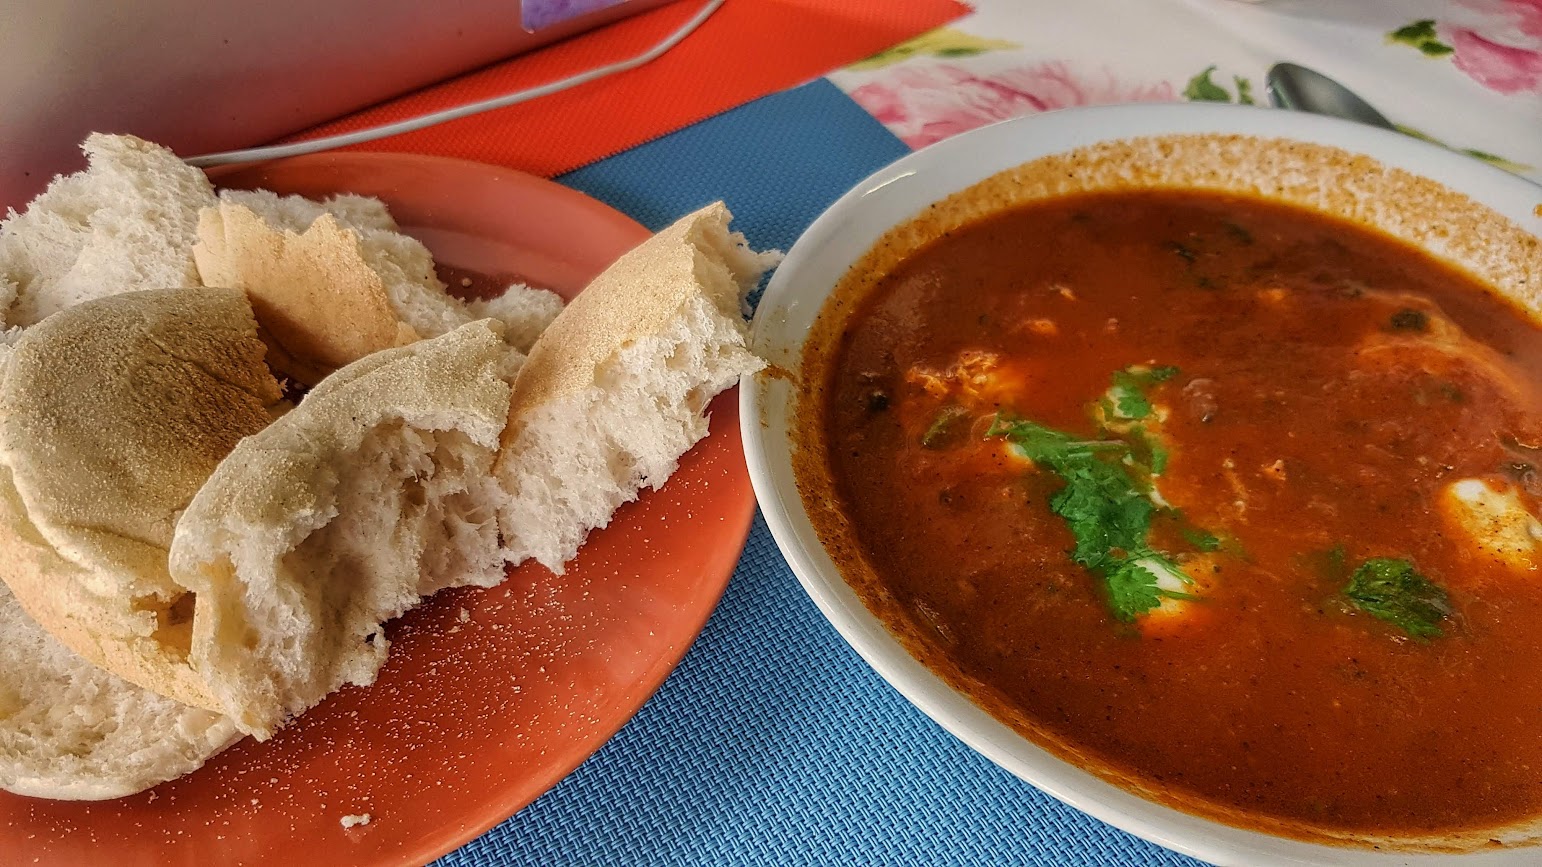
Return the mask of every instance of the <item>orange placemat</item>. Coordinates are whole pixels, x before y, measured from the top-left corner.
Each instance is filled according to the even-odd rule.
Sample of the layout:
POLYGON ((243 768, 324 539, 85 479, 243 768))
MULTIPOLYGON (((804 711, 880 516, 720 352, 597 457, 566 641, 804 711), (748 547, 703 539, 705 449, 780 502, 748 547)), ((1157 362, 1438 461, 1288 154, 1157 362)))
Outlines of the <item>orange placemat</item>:
MULTIPOLYGON (((969 9, 957 0, 730 0, 678 46, 649 64, 551 96, 359 146, 363 149, 433 153, 504 165, 548 177, 593 162, 761 96, 808 81, 958 17, 969 9)), ((682 0, 527 55, 523 55, 373 107, 294 137, 302 139, 379 125, 531 87, 642 53, 681 25, 703 5, 702 0, 682 0)))

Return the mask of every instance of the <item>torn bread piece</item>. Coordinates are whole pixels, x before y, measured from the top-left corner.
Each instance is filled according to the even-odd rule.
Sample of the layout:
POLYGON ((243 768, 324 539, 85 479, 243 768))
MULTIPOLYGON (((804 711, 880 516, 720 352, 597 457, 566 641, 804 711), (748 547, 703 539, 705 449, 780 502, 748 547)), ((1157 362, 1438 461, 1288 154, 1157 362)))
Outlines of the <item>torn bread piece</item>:
POLYGON ((498 513, 506 558, 514 564, 533 558, 559 574, 592 529, 606 525, 614 511, 646 487, 659 487, 676 468, 679 457, 707 433, 707 401, 765 364, 746 348, 747 327, 741 311, 746 297, 781 254, 752 252, 740 234, 729 231, 730 212, 720 201, 684 218, 625 255, 592 282, 542 335, 518 375, 496 472, 507 496, 498 513))
POLYGON ((296 195, 281 196, 266 190, 224 190, 219 193, 221 202, 245 207, 260 215, 272 227, 302 234, 321 216, 330 214, 343 227, 357 234, 361 256, 380 276, 394 307, 402 320, 423 337, 433 337, 472 321, 491 317, 505 324, 504 340, 525 354, 562 308, 562 299, 553 292, 517 283, 508 286, 502 294, 491 298, 463 301, 447 294, 447 287, 439 280, 427 247, 403 232, 380 199, 343 193, 318 202, 296 195))
POLYGON ((463 585, 491 586, 504 578, 494 513, 499 491, 490 470, 509 407, 510 381, 523 357, 503 342, 498 323, 485 319, 430 340, 379 352, 340 370, 316 386, 296 408, 262 432, 242 441, 198 493, 178 523, 169 561, 174 580, 198 599, 191 640, 191 659, 207 676, 220 708, 245 731, 263 738, 344 684, 369 684, 386 657, 388 644, 382 624, 441 588, 463 585))
POLYGON ((219 714, 182 704, 130 683, 94 665, 69 650, 30 618, 7 588, 0 583, 0 789, 24 796, 68 800, 103 800, 128 796, 195 770, 241 737, 233 721, 219 714))
POLYGON ((339 197, 324 203, 260 192, 222 194, 220 205, 202 212, 194 254, 204 283, 230 287, 246 291, 275 350, 273 365, 292 378, 313 385, 332 371, 376 351, 436 336, 490 315, 510 325, 514 344, 524 350, 561 309, 561 301, 552 293, 515 285, 500 299, 480 303, 475 311, 449 294, 435 273, 433 258, 421 243, 398 231, 383 207, 373 209, 363 197, 339 197))
POLYGON ((315 220, 324 215, 331 215, 342 225, 363 234, 375 231, 399 232, 397 224, 382 201, 373 197, 344 193, 316 200, 297 195, 280 195, 268 190, 223 189, 218 192, 219 201, 244 207, 260 215, 270 226, 302 234, 315 220))
POLYGON ((263 218, 246 207, 227 204, 203 212, 195 253, 201 277, 208 284, 233 287, 246 293, 273 349, 271 365, 286 376, 312 386, 335 369, 380 350, 417 341, 419 334, 397 315, 380 275, 362 258, 357 235, 340 225, 332 214, 323 214, 302 233, 270 228, 263 218))
POLYGON ((281 393, 263 361, 264 348, 245 297, 235 290, 180 289, 129 293, 87 302, 56 314, 24 332, 11 349, 0 384, 0 575, 27 612, 75 653, 133 683, 188 704, 213 710, 219 706, 187 659, 196 600, 170 578, 166 560, 178 516, 237 441, 266 427, 281 393))
POLYGON ((201 286, 192 254, 199 212, 217 201, 212 186, 202 171, 187 165, 169 150, 131 136, 94 133, 81 145, 90 166, 81 172, 58 178, 19 215, 13 211, 0 226, 0 326, 31 326, 52 313, 94 298, 125 292, 201 286))

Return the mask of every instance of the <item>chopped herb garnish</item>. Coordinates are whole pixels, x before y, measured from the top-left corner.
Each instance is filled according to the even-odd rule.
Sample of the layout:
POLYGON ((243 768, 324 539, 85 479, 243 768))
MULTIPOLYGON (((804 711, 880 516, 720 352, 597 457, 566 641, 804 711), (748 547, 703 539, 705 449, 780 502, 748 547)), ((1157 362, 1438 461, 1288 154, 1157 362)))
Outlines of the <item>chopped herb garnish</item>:
POLYGON ((1178 242, 1170 242, 1170 249, 1181 258, 1192 265, 1197 259, 1197 254, 1192 249, 1178 242))
POLYGON ((1133 447, 1131 456, 1134 462, 1145 467, 1153 477, 1165 472, 1169 457, 1168 449, 1157 439, 1147 434, 1144 426, 1136 425, 1130 429, 1129 434, 1133 447))
POLYGON ((1416 638, 1434 638, 1444 634, 1437 624, 1451 613, 1448 595, 1445 590, 1418 572, 1410 561, 1391 558, 1376 558, 1367 561, 1356 569, 1344 591, 1351 603, 1372 616, 1391 623, 1416 638))
POLYGON ((1219 550, 1221 546, 1221 539, 1216 535, 1200 528, 1185 526, 1181 531, 1184 538, 1197 549, 1202 552, 1209 553, 1219 550))
POLYGON ((1116 417, 1128 419, 1143 419, 1151 414, 1152 408, 1150 403, 1142 392, 1143 383, 1127 371, 1119 371, 1113 374, 1113 386, 1109 392, 1116 417))
POLYGON ((1122 559, 1105 576, 1111 606, 1117 618, 1129 622, 1140 614, 1160 606, 1164 598, 1187 600, 1198 599, 1193 594, 1163 588, 1159 583, 1163 577, 1169 578, 1169 585, 1175 581, 1187 584, 1192 582, 1173 562, 1159 554, 1151 554, 1137 559, 1122 559))
POLYGON ((1146 387, 1167 381, 1179 373, 1178 368, 1171 366, 1149 368, 1140 366, 1133 366, 1112 373, 1112 384, 1103 401, 1104 412, 1112 419, 1141 420, 1152 414, 1152 407, 1144 392, 1146 387))
POLYGON ((1161 604, 1163 598, 1191 598, 1189 594, 1159 586, 1164 577, 1168 585, 1192 583, 1168 556, 1149 547, 1148 538, 1155 506, 1121 461, 1130 446, 1117 440, 1088 440, 1026 420, 1006 420, 999 416, 986 435, 1005 437, 1028 458, 1058 475, 1066 485, 1049 500, 1051 511, 1065 520, 1075 539, 1072 560, 1104 578, 1112 611, 1117 620, 1130 621, 1161 604))
POLYGON ((1429 319, 1427 314, 1422 311, 1410 308, 1405 308, 1397 311, 1389 318, 1392 330, 1405 331, 1428 332, 1429 328, 1429 319))
POLYGON ((1227 221, 1223 225, 1227 233, 1237 242, 1244 245, 1252 244, 1254 241, 1254 237, 1248 229, 1238 223, 1227 221))
POLYGON ((947 445, 958 428, 958 423, 968 416, 968 411, 961 407, 955 406, 950 406, 943 409, 921 437, 921 445, 926 448, 935 449, 941 448, 947 445))

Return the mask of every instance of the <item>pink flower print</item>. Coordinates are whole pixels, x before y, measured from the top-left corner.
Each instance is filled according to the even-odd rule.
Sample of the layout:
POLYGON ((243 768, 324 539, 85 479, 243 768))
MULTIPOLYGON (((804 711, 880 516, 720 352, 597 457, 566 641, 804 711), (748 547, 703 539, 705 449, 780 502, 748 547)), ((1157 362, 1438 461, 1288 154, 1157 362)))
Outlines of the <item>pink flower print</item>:
POLYGON ((1542 42, 1542 0, 1508 0, 1508 8, 1516 27, 1520 32, 1542 42))
POLYGON ((1537 89, 1542 83, 1542 52, 1500 44, 1489 40, 1469 29, 1454 29, 1447 35, 1454 50, 1452 61, 1454 65, 1480 84, 1499 93, 1510 94, 1537 89))
POLYGON ((1105 70, 1101 76, 1084 77, 1074 74, 1065 62, 1054 61, 978 75, 957 65, 899 66, 882 78, 855 88, 849 96, 914 149, 990 123, 1027 114, 1073 106, 1124 102, 1171 101, 1177 96, 1168 82, 1140 85, 1123 84, 1105 70))
POLYGON ((1508 19, 1511 25, 1520 33, 1542 42, 1542 0, 1458 0, 1459 6, 1500 19, 1508 19))
POLYGON ((1440 23, 1440 35, 1449 45, 1445 46, 1455 66, 1483 86, 1500 93, 1511 94, 1542 89, 1542 0, 1457 0, 1458 5, 1477 14, 1483 20, 1440 23))

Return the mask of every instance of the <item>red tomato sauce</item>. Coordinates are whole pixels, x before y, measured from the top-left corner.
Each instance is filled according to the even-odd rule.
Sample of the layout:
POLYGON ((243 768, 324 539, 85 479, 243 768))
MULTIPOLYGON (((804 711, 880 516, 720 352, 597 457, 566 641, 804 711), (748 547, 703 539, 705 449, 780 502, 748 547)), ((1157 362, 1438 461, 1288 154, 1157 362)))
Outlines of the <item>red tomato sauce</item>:
POLYGON ((1358 226, 1261 200, 1173 191, 1073 196, 1002 213, 954 232, 905 259, 849 315, 837 339, 820 413, 802 423, 822 425, 830 483, 878 584, 858 589, 931 666, 955 673, 977 701, 1045 746, 1166 802, 1235 822, 1300 835, 1425 837, 1511 825, 1542 815, 1542 574, 1530 524, 1542 492, 1542 332, 1505 299, 1417 250, 1358 226), (1049 504, 1067 482, 988 433, 995 418, 1022 418, 1090 440, 1105 436, 1093 410, 1117 370, 1173 365, 1172 378, 1145 386, 1149 427, 1166 452, 1150 539, 1172 554, 1192 583, 1162 610, 1120 619, 1101 575, 1070 560, 1074 532, 1049 504), (1421 638, 1356 606, 1344 593, 1352 571, 1372 557, 1408 561, 1448 599, 1437 637, 1421 638), (1451 509, 1452 486, 1465 479, 1505 498, 1504 533, 1451 509), (1183 541, 1195 529, 1216 536, 1217 551, 1183 541))

